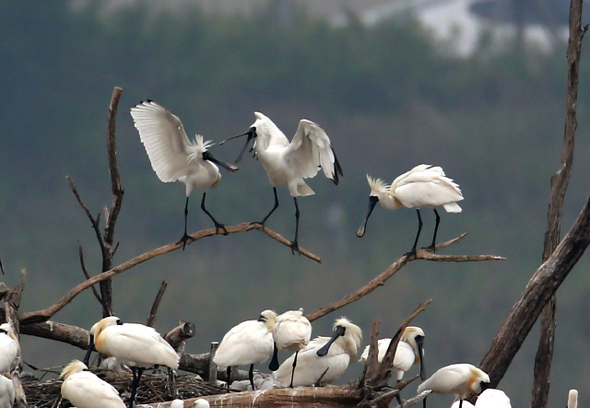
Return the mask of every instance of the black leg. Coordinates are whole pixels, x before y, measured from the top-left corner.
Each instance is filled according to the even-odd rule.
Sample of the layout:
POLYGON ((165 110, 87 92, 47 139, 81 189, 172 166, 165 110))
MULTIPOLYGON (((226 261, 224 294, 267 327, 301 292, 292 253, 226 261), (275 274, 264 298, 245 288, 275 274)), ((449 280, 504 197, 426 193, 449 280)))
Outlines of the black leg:
POLYGON ((253 222, 253 224, 260 224, 264 230, 264 225, 267 220, 276 209, 278 208, 279 204, 276 187, 273 187, 274 199, 274 205, 270 212, 264 217, 262 221, 258 222, 253 222))
POLYGON ((211 219, 214 223, 216 228, 216 233, 218 233, 220 228, 221 229, 225 232, 223 232, 224 235, 228 235, 225 225, 218 222, 208 211, 205 207, 206 194, 208 193, 204 192, 202 198, 201 204, 201 208, 211 219))
POLYGON ((298 354, 298 351, 296 351, 294 357, 292 368, 291 378, 289 387, 293 389, 293 385, 294 373, 296 367, 298 354))
POLYGON ((229 366, 226 368, 227 380, 227 388, 228 392, 230 390, 231 378, 231 366, 229 366))
POLYGON ((427 397, 426 396, 423 400, 423 408, 426 408, 426 401, 427 397))
POLYGON ((290 246, 291 249, 293 254, 295 254, 295 252, 299 253, 298 241, 298 237, 299 223, 300 213, 296 197, 294 197, 294 201, 296 212, 295 211, 296 222, 295 237, 290 246))
MULTIPOLYGON (((397 402, 398 400, 398 405, 403 405, 402 402, 399 392, 398 393, 397 395, 396 393, 396 397, 395 395, 397 402)), ((398 385, 400 381, 398 379, 397 383, 398 385)))
POLYGON ((188 209, 189 197, 186 198, 186 199, 184 211, 184 232, 183 236, 177 243, 183 242, 183 249, 184 251, 187 242, 193 240, 187 233, 187 225, 188 209))
POLYGON ((417 214, 418 218, 418 229, 413 246, 411 250, 407 253, 405 255, 409 257, 416 254, 416 250, 417 244, 421 231, 423 225, 421 217, 420 209, 416 209, 417 214))
POLYGON ((436 209, 433 209, 436 217, 436 221, 433 238, 432 242, 430 246, 424 248, 424 249, 433 251, 434 253, 435 251, 435 245, 437 233, 440 221, 440 217, 436 209))
POLYGON ((129 408, 133 408, 141 376, 142 376, 144 369, 140 367, 132 367, 133 378, 132 383, 131 398, 130 396, 129 408))
POLYGON ((271 361, 269 365, 269 369, 272 371, 274 371, 278 370, 279 366, 278 357, 278 349, 275 342, 274 347, 273 355, 271 361))
POLYGON ((255 388, 253 380, 253 376, 254 364, 251 364, 250 366, 249 373, 249 377, 250 383, 252 387, 252 390, 255 390, 255 388))
POLYGON ((461 399, 460 401, 459 408, 462 408, 462 404, 463 400, 461 399))

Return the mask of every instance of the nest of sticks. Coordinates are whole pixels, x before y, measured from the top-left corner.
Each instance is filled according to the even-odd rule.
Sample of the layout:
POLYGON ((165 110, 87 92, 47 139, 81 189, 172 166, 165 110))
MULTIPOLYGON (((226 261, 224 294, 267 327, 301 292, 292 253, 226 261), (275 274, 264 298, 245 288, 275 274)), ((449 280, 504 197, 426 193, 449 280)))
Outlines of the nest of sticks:
MULTIPOLYGON (((175 386, 173 388, 166 372, 152 374, 145 372, 142 376, 138 389, 136 399, 137 404, 153 404, 178 398, 183 400, 203 396, 227 393, 226 389, 203 381, 200 377, 190 374, 176 375, 175 386), (176 396, 171 390, 176 388, 176 396)), ((61 386, 63 381, 58 378, 42 381, 31 377, 21 378, 28 406, 40 408, 67 407, 73 406, 66 400, 61 398, 61 386)), ((118 390, 124 401, 130 397, 132 376, 130 373, 118 373, 107 380, 103 371, 96 374, 114 386, 118 390)))

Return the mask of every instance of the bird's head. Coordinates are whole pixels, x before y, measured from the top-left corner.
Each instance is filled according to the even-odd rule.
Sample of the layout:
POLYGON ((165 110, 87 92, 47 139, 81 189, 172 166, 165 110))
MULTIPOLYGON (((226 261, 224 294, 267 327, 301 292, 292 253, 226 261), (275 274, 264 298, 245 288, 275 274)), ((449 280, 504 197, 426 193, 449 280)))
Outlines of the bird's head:
MULTIPOLYGON (((230 140, 238 138, 243 136, 247 136, 247 139, 245 144, 237 159, 235 160, 234 164, 238 164, 241 160, 243 155, 251 140, 255 140, 257 136, 256 126, 255 128, 254 124, 247 132, 236 135, 222 141, 220 144, 221 145, 230 140)), ((253 145, 252 147, 249 152, 253 151, 253 145)))
POLYGON ((420 363, 420 377, 423 381, 426 377, 423 360, 424 352, 423 345, 425 336, 423 331, 420 327, 412 326, 408 326, 404 331, 400 340, 410 344, 415 353, 415 360, 414 364, 420 363))
POLYGON ((121 320, 118 317, 114 316, 110 316, 100 320, 91 327, 90 332, 94 337, 98 337, 99 335, 106 327, 123 324, 121 320))
POLYGON ((474 366, 469 366, 472 376, 472 380, 470 383, 470 389, 477 394, 479 394, 483 391, 490 386, 490 380, 489 375, 482 370, 474 366))
POLYGON ((276 322, 277 314, 272 310, 264 310, 260 315, 258 319, 258 321, 262 322, 268 327, 269 331, 273 331, 276 322))
POLYGON ((78 360, 73 360, 72 362, 65 367, 62 371, 60 375, 60 378, 66 379, 70 376, 88 369, 86 365, 82 362, 78 360))
POLYGON ((4 323, 0 325, 0 333, 4 333, 14 340, 16 341, 17 339, 17 337, 10 323, 4 323))

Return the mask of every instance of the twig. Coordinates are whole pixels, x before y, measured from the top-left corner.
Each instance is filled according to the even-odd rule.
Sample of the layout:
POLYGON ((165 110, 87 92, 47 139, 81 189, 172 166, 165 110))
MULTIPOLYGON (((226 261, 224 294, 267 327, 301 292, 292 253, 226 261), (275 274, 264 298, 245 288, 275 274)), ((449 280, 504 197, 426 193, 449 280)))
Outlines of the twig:
POLYGON ((430 390, 426 390, 421 393, 409 399, 405 400, 403 406, 397 406, 396 408, 408 407, 414 405, 423 400, 430 395, 432 391, 430 390))
POLYGON ((5 276, 5 272, 2 264, 1 258, 0 260, 0 270, 3 276, 4 274, 5 276))
MULTIPOLYGON (((367 295, 379 287, 384 285, 386 281, 406 265, 406 264, 415 260, 424 260, 442 262, 473 262, 493 260, 504 260, 505 258, 499 256, 489 255, 439 255, 422 249, 417 251, 416 255, 411 257, 404 255, 392 264, 383 272, 365 285, 356 291, 347 295, 341 299, 319 309, 306 316, 309 321, 313 321, 358 300, 367 295)), ((436 246, 436 250, 438 250, 460 242, 466 236, 466 232, 457 237, 436 246)))
POLYGON ((157 311, 162 298, 167 287, 167 283, 166 281, 162 281, 162 282, 156 297, 154 301, 151 309, 150 314, 147 320, 146 325, 151 327, 155 323, 157 311))
MULTIPOLYGON (((26 324, 42 322, 47 320, 62 309, 68 304, 80 293, 100 281, 110 278, 150 259, 182 248, 182 243, 173 243, 157 248, 135 257, 109 270, 95 276, 76 286, 67 293, 56 303, 44 309, 31 312, 19 313, 19 319, 22 324, 26 324)), ((249 223, 245 223, 234 226, 226 227, 228 234, 237 233, 247 231, 254 229, 260 229, 258 225, 253 225, 249 223)), ((192 236, 196 240, 206 237, 215 235, 215 228, 195 232, 192 236)), ((284 239, 278 234, 265 227, 263 233, 282 243, 284 239), (277 237, 282 239, 281 241, 277 237)), ((312 254, 300 247, 300 252, 311 259, 320 259, 316 255, 312 254)))
MULTIPOLYGON (((80 262, 83 273, 85 275, 86 279, 90 279, 90 276, 87 271, 85 265, 82 247, 79 241, 78 242, 78 249, 80 262)), ((94 295, 100 304, 103 304, 102 298, 96 289, 94 285, 92 285, 91 288, 94 295)))

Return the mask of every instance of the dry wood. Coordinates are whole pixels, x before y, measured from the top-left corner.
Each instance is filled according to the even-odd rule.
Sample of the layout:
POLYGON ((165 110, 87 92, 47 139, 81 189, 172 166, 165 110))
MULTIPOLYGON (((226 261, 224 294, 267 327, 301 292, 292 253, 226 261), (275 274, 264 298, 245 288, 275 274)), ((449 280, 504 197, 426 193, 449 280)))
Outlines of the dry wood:
POLYGON ((164 339, 179 353, 183 353, 185 349, 187 339, 194 337, 195 333, 195 325, 189 322, 181 321, 178 326, 173 329, 164 335, 164 339))
POLYGON ((167 282, 163 281, 155 298, 146 323, 147 326, 152 327, 156 320, 157 311, 159 307, 159 305, 167 287, 167 282))
POLYGON ((590 197, 576 221, 546 262, 542 264, 532 276, 521 296, 515 304, 493 340, 489 349, 480 363, 480 367, 490 375, 491 387, 496 387, 504 375, 509 366, 544 307, 554 294, 582 255, 590 242, 590 197))
MULTIPOLYGON (((560 237, 560 223, 563 203, 570 177, 573 164, 575 141, 575 133, 577 129, 577 115, 576 110, 578 95, 578 81, 582 39, 586 28, 582 29, 581 25, 582 9, 582 0, 572 0, 570 4, 569 39, 567 55, 568 63, 566 91, 566 111, 562 158, 559 169, 551 178, 551 187, 547 218, 547 224, 542 261, 545 262, 558 245, 560 237)), ((543 310, 541 316, 540 340, 535 358, 534 378, 532 390, 532 408, 545 408, 547 405, 550 387, 550 372, 553 355, 556 321, 555 322, 556 302, 555 295, 543 310)))
MULTIPOLYGON (((504 260, 505 258, 493 255, 440 255, 421 249, 413 256, 409 257, 404 255, 392 264, 383 272, 365 285, 356 291, 347 295, 341 299, 319 309, 306 316, 309 321, 314 321, 328 314, 362 298, 384 284, 390 278, 408 263, 415 260, 424 260, 440 262, 472 262, 494 260, 504 260)), ((436 251, 459 242, 467 235, 464 233, 459 236, 443 243, 436 245, 436 251)))
MULTIPOLYGON (((153 258, 182 248, 182 243, 173 243, 157 248, 135 257, 103 273, 96 275, 73 288, 67 293, 56 303, 44 309, 31 312, 19 313, 19 319, 22 324, 26 324, 42 322, 47 320, 62 309, 68 304, 80 293, 94 284, 128 270, 144 262, 153 258)), ((248 223, 244 223, 234 226, 230 226, 226 227, 228 234, 238 233, 257 229, 272 238, 288 246, 290 242, 278 234, 266 227, 262 230, 261 226, 248 223)), ((207 237, 216 235, 215 227, 210 229, 202 230, 191 235, 193 239, 198 240, 207 237)), ((319 262, 320 258, 300 247, 301 254, 319 262)))

